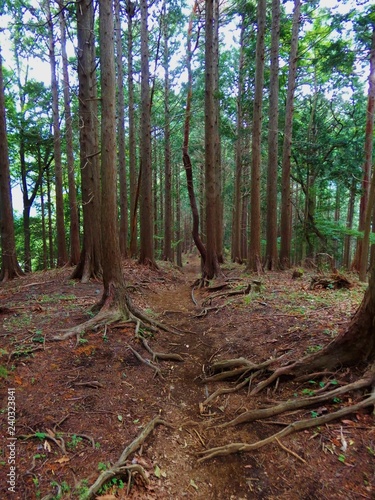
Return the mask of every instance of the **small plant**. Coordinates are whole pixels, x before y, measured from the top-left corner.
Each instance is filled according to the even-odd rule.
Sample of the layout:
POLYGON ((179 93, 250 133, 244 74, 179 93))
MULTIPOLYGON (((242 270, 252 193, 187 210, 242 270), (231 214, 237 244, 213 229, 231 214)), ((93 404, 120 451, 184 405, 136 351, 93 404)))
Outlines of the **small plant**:
POLYGON ((313 390, 308 388, 306 388, 301 391, 303 395, 308 396, 313 396, 315 394, 313 390))
POLYGON ((78 495, 80 500, 86 500, 88 497, 88 493, 89 489, 88 484, 88 480, 84 479, 85 480, 81 480, 80 484, 76 487, 75 491, 77 495, 78 495))
POLYGON ((338 456, 338 460, 343 463, 345 463, 345 455, 341 454, 338 456))
POLYGON ((107 464, 103 462, 99 462, 98 466, 98 470, 100 471, 104 471, 108 469, 107 464))
POLYGON ((321 350, 323 346, 319 344, 318 345, 308 346, 305 352, 307 354, 315 353, 316 352, 321 350))
POLYGON ((319 414, 318 412, 313 410, 312 412, 311 410, 311 416, 312 418, 316 418, 320 415, 319 414))
POLYGON ((67 441, 67 446, 68 448, 73 449, 77 447, 78 445, 83 439, 82 437, 78 436, 75 434, 74 433, 71 437, 71 439, 68 443, 67 441))
POLYGON ((0 365, 0 378, 2 378, 6 379, 8 376, 8 371, 6 367, 2 365, 0 365))

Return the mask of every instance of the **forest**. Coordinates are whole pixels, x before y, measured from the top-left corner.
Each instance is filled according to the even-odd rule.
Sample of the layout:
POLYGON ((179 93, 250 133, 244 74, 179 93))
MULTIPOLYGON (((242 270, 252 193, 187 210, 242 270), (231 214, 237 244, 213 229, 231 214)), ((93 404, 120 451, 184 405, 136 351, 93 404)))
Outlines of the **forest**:
POLYGON ((0 361, 1 418, 9 443, 0 449, 1 496, 14 499, 168 499, 191 498, 234 499, 370 499, 375 491, 374 459, 375 351, 375 191, 374 158, 375 58, 375 7, 371 1, 233 0, 152 1, 108 0, 3 0, 0 10, 0 227, 1 250, 0 361))

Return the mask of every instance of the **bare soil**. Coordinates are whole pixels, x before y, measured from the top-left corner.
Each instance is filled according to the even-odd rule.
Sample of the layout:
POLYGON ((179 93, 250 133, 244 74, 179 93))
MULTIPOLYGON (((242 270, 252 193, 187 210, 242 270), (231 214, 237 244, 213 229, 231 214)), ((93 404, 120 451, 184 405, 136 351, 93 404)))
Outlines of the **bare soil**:
POLYGON ((225 266, 226 286, 215 290, 196 289, 191 286, 200 275, 198 260, 193 256, 182 270, 161 262, 159 272, 146 269, 131 261, 124 262, 124 273, 133 302, 148 315, 179 330, 180 334, 142 332, 153 351, 180 354, 184 361, 154 361, 135 334, 134 324, 112 326, 61 342, 52 342, 53 336, 88 319, 91 307, 101 298, 102 287, 99 282, 81 284, 70 280, 70 269, 36 273, 5 284, 1 289, 0 363, 1 421, 3 440, 0 461, 0 499, 81 499, 101 472, 116 462, 125 448, 139 436, 146 424, 158 415, 170 425, 158 425, 129 459, 129 464, 143 466, 148 483, 138 474, 113 479, 105 484, 97 499, 214 499, 321 500, 375 498, 375 438, 374 415, 366 410, 354 413, 348 418, 292 435, 250 453, 239 453, 199 462, 199 451, 233 442, 255 442, 283 428, 288 423, 333 411, 361 400, 363 393, 352 393, 322 406, 223 429, 216 427, 245 411, 308 395, 325 384, 339 385, 357 380, 362 370, 345 370, 307 381, 282 380, 254 397, 249 397, 249 387, 217 397, 204 406, 203 401, 217 389, 234 387, 236 381, 205 382, 212 363, 219 360, 243 357, 257 363, 284 354, 283 363, 322 348, 347 326, 363 295, 364 288, 353 275, 348 278, 354 284, 351 289, 310 288, 312 274, 308 272, 293 280, 291 272, 278 272, 257 276, 245 273, 243 266, 225 266), (16 406, 16 493, 8 491, 7 475, 10 471, 7 425, 8 388, 15 388, 16 406), (252 285, 250 292, 242 295, 214 296, 219 293, 245 289, 248 284, 252 285), (135 356, 134 351, 160 368, 161 374, 135 356))

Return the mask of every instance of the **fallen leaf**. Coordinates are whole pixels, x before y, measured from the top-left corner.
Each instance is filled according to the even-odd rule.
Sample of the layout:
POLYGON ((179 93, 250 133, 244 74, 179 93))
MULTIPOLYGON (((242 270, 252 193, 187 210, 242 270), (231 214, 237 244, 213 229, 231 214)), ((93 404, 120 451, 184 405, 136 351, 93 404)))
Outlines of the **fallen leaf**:
POLYGON ((69 457, 65 456, 64 456, 56 460, 55 461, 55 462, 61 464, 66 463, 70 461, 69 457))
POLYGON ((116 499, 118 498, 113 495, 107 494, 109 495, 96 496, 96 499, 99 500, 118 500, 116 499))
POLYGON ((190 486, 191 486, 197 490, 198 490, 198 486, 196 484, 193 479, 190 479, 190 486))
POLYGON ((158 465, 156 465, 154 471, 154 475, 158 478, 162 477, 161 476, 161 471, 158 465))

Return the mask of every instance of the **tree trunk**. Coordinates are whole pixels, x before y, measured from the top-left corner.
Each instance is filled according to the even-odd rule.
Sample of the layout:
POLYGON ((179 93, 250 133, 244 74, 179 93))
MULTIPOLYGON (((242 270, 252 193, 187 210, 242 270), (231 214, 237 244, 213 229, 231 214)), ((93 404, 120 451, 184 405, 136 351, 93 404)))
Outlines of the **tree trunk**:
POLYGON ((128 316, 126 300, 126 289, 121 266, 121 257, 117 219, 117 200, 116 143, 116 96, 115 73, 114 44, 114 23, 112 7, 112 0, 99 0, 99 28, 100 50, 100 66, 102 97, 101 134, 101 186, 102 206, 106 208, 101 212, 101 220, 103 268, 103 282, 104 290, 102 300, 102 308, 109 308, 120 309, 124 315, 128 316))
POLYGON ((0 198, 1 202, 0 207, 0 226, 1 248, 1 262, 0 281, 4 282, 24 274, 17 261, 14 226, 9 161, 9 156, 7 136, 3 73, 1 51, 0 52, 0 198))
POLYGON ((165 76, 164 77, 164 114, 165 118, 164 137, 165 142, 164 151, 165 152, 164 159, 165 196, 164 199, 164 236, 163 259, 168 261, 172 261, 172 216, 171 171, 171 156, 170 133, 170 115, 169 96, 170 92, 169 69, 170 62, 168 40, 168 24, 166 8, 166 3, 164 0, 163 7, 163 27, 164 49, 164 61, 163 63, 165 76))
POLYGON ((116 50, 117 78, 117 125, 118 151, 119 203, 120 209, 119 232, 121 255, 123 258, 127 258, 128 250, 128 204, 127 187, 125 145, 125 111, 124 88, 123 53, 122 47, 120 7, 120 0, 114 0, 115 8, 115 28, 116 50))
POLYGON ((279 260, 282 269, 286 269, 290 267, 291 238, 291 207, 290 180, 291 158, 292 132, 294 96, 296 84, 297 66, 298 37, 300 21, 301 0, 294 0, 294 6, 292 36, 289 63, 288 85, 285 112, 285 119, 282 164, 282 185, 281 208, 281 240, 279 260))
POLYGON ((66 49, 66 29, 64 4, 59 0, 59 9, 61 45, 62 59, 63 83, 64 108, 65 124, 66 147, 68 182, 69 191, 70 227, 70 252, 69 265, 75 265, 79 262, 80 252, 80 240, 79 223, 77 199, 75 179, 74 153, 73 150, 73 127, 70 102, 70 91, 68 67, 68 59, 66 49))
POLYGON ((251 213, 250 236, 250 243, 249 247, 247 269, 253 271, 262 272, 261 257, 261 227, 260 192, 261 158, 261 140, 262 118, 262 108, 264 73, 265 31, 266 15, 266 0, 258 0, 258 9, 257 16, 258 22, 256 52, 255 87, 255 91, 253 113, 252 155, 251 172, 251 213))
POLYGON ((236 124, 235 164, 236 162, 235 173, 234 200, 233 221, 232 244, 232 261, 235 262, 242 263, 241 240, 241 226, 242 204, 242 181, 243 159, 243 112, 242 108, 243 88, 243 82, 244 78, 243 74, 244 64, 244 44, 245 24, 244 15, 242 15, 240 37, 238 79, 237 109, 236 124))
POLYGON ((79 262, 72 275, 72 279, 79 279, 83 282, 88 282, 91 278, 98 279, 102 277, 102 254, 100 224, 100 176, 97 111, 97 93, 96 70, 94 35, 94 7, 91 0, 81 0, 77 5, 78 74, 79 86, 80 149, 80 159, 82 194, 83 216, 83 245, 79 262))
POLYGON ((148 7, 147 0, 141 0, 140 4, 141 14, 141 110, 140 165, 141 178, 140 189, 140 254, 139 263, 153 267, 157 267, 154 258, 154 217, 152 187, 151 139, 151 106, 149 76, 149 59, 148 36, 148 7))
POLYGON ((126 10, 128 22, 128 27, 127 34, 128 38, 127 51, 128 73, 128 108, 129 130, 129 183, 130 223, 130 244, 129 249, 131 257, 135 257, 137 253, 137 197, 138 188, 137 185, 136 158, 136 133, 134 99, 134 87, 133 64, 133 18, 135 14, 135 3, 129 0, 126 0, 126 10))
MULTIPOLYGON (((374 133, 374 121, 375 99, 375 28, 374 26, 372 36, 372 44, 370 54, 370 68, 369 81, 368 100, 366 120, 365 143, 365 149, 364 172, 370 179, 372 160, 374 133)), ((367 191, 367 203, 365 203, 364 218, 362 221, 364 233, 364 238, 361 246, 361 250, 359 266, 359 278, 361 281, 365 281, 367 274, 368 261, 369 243, 369 235, 371 228, 371 219, 375 194, 375 173, 373 169, 372 176, 371 187, 367 191)))
POLYGON ((183 150, 183 160, 187 181, 187 186, 193 221, 192 230, 192 236, 195 244, 200 254, 203 265, 206 259, 206 250, 199 233, 199 214, 194 187, 192 167, 189 151, 189 143, 192 95, 192 71, 191 67, 192 51, 191 41, 192 35, 193 19, 198 8, 198 2, 195 1, 189 21, 187 37, 187 63, 186 61, 188 78, 187 85, 187 94, 184 125, 183 150))
POLYGON ((267 184, 267 208, 266 241, 266 249, 265 268, 269 270, 277 269, 278 265, 277 242, 277 182, 278 160, 278 103, 279 85, 278 81, 279 77, 279 49, 280 27, 280 0, 273 0, 272 5, 272 28, 271 51, 270 78, 269 128, 268 143, 268 161, 267 184))
POLYGON ((206 257, 203 269, 203 279, 212 279, 220 274, 220 270, 217 251, 217 222, 218 215, 216 169, 218 127, 215 96, 217 70, 215 66, 217 62, 215 54, 214 34, 218 20, 215 14, 218 10, 213 4, 219 0, 207 0, 206 5, 205 42, 205 197, 206 219, 206 257))
POLYGON ((54 153, 55 173, 55 195, 56 227, 57 249, 57 267, 63 267, 68 261, 66 242, 64 214, 63 183, 61 148, 61 135, 60 128, 58 84, 56 73, 55 41, 53 23, 50 8, 50 0, 46 0, 45 4, 47 15, 47 20, 49 40, 49 55, 51 74, 52 108, 53 118, 54 153))

